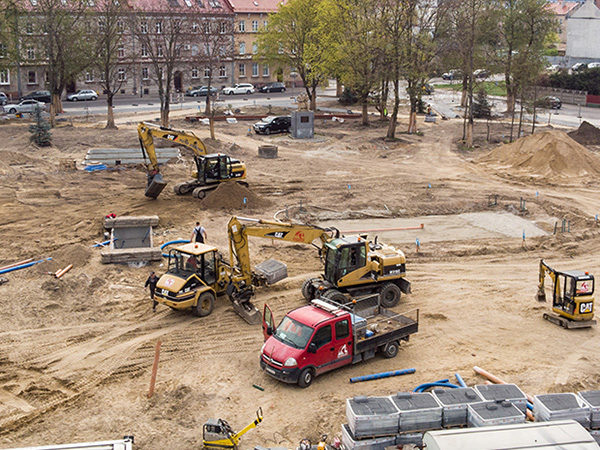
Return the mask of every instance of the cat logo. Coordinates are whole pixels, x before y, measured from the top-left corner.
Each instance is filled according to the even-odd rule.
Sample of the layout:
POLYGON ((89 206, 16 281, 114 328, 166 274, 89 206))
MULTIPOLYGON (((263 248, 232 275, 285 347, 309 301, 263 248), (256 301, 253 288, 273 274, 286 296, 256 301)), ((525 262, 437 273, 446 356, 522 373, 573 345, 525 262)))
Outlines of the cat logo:
POLYGON ((300 231, 297 231, 294 236, 294 241, 301 242, 303 242, 305 237, 304 232, 300 231))
POLYGON ((175 141, 177 139, 177 135, 171 134, 168 134, 164 135, 164 138, 170 140, 175 141))
POLYGON ((580 313, 582 314, 587 313, 591 313, 593 310, 593 302, 586 302, 580 304, 580 313))
POLYGON ((275 231, 277 232, 273 232, 265 234, 265 237, 269 237, 279 239, 284 239, 288 232, 280 231, 275 231))

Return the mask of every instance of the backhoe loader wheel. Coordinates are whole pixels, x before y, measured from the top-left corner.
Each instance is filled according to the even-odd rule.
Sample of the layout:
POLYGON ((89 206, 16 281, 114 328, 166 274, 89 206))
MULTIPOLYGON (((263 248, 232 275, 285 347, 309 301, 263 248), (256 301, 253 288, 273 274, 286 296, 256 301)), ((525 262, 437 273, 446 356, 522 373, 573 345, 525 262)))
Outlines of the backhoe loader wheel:
POLYGON ((379 295, 380 299, 380 303, 382 307, 388 308, 396 306, 399 302, 401 297, 401 291, 399 287, 394 283, 388 282, 383 285, 379 295))
POLYGON ((202 199, 206 197, 206 192, 203 188, 199 187, 201 188, 195 188, 192 193, 192 196, 195 198, 202 199))
POLYGON ((215 299, 214 295, 210 292, 206 292, 201 294, 199 298, 196 306, 194 310, 195 315, 202 317, 208 316, 212 313, 214 306, 215 299))
POLYGON ((347 301, 346 296, 342 293, 336 289, 327 289, 321 296, 321 297, 339 304, 345 304, 347 301))
POLYGON ((314 283, 318 282, 320 280, 317 278, 311 278, 304 281, 301 291, 304 298, 309 302, 315 298, 316 291, 314 287, 314 283))

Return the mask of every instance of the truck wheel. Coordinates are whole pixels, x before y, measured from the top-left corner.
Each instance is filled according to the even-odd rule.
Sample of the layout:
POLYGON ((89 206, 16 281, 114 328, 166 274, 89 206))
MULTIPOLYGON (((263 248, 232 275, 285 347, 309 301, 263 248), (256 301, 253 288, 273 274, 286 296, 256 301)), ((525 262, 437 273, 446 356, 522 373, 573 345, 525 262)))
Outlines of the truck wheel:
POLYGON ((386 344, 383 349, 383 354, 385 358, 394 358, 398 353, 399 349, 399 345, 397 341, 393 341, 386 344))
POLYGON ((327 289, 321 296, 321 297, 339 304, 343 304, 347 302, 346 296, 342 293, 336 289, 327 289))
POLYGON ((298 385, 302 388, 306 388, 309 387, 312 383, 314 378, 314 374, 313 369, 309 368, 306 368, 301 371, 298 381, 298 385))
POLYGON ((196 306, 194 309, 194 314, 200 317, 204 317, 209 315, 213 312, 215 298, 212 292, 204 292, 199 298, 196 306))
POLYGON ((399 302, 401 297, 401 291, 399 287, 393 283, 389 282, 384 284, 379 294, 381 306, 388 308, 396 306, 399 302))
POLYGON ((315 289, 313 285, 313 283, 318 282, 320 278, 310 278, 306 280, 303 283, 301 291, 303 296, 306 300, 310 302, 311 300, 315 298, 315 289))

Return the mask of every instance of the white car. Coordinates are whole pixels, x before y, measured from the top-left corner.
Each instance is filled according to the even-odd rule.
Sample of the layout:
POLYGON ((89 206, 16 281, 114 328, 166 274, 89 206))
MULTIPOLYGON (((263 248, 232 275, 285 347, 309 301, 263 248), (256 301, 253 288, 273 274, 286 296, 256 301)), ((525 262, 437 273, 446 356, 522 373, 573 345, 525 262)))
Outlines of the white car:
POLYGON ((98 95, 96 91, 88 89, 84 89, 76 92, 67 96, 67 101, 71 101, 92 100, 96 100, 98 99, 98 95))
POLYGON ((592 62, 587 65, 588 69, 595 69, 600 68, 600 62, 592 62))
POLYGON ((587 66, 585 63, 576 63, 571 67, 572 71, 577 71, 582 70, 588 67, 587 66))
POLYGON ((4 111, 11 114, 20 113, 33 113, 38 108, 43 111, 47 110, 46 109, 46 104, 37 101, 32 99, 24 100, 17 104, 8 104, 4 105, 4 111))
POLYGON ((255 89, 253 85, 248 83, 241 83, 235 85, 231 87, 225 87, 222 91, 224 95, 243 94, 251 94, 255 92, 255 89))

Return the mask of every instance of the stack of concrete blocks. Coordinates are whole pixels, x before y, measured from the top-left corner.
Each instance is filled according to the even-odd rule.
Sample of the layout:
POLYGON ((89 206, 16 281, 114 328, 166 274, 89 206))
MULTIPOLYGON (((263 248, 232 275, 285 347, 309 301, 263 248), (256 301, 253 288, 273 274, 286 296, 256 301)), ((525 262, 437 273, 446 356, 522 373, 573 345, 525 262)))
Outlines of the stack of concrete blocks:
POLYGON ((511 402, 504 400, 499 400, 468 404, 468 415, 467 419, 469 427, 478 427, 524 423, 526 419, 525 414, 511 402))
POLYGON ((399 418, 398 431, 401 433, 420 432, 442 428, 442 407, 433 396, 431 393, 400 392, 395 395, 390 397, 391 400, 399 411, 399 418))
MULTIPOLYGON (((141 164, 149 162, 148 157, 145 158, 140 148, 101 148, 89 149, 84 160, 84 165, 99 164, 104 164, 108 166, 115 166, 129 164, 141 164)), ((158 163, 162 165, 173 159, 178 159, 181 155, 179 149, 174 147, 168 147, 164 148, 155 148, 158 163)))
POLYGON ((104 227, 111 230, 110 242, 109 247, 101 252, 101 263, 116 263, 160 261, 162 257, 162 250, 158 247, 154 247, 152 229, 159 224, 159 216, 123 216, 114 218, 105 218, 104 223, 104 227))
POLYGON ((584 427, 590 429, 591 407, 585 402, 583 398, 572 393, 554 393, 534 396, 533 409, 534 416, 536 421, 574 420, 580 423, 584 427))
POLYGON ((600 429, 600 391, 597 390, 593 391, 582 391, 578 392, 578 395, 585 403, 590 409, 590 428, 595 430, 600 429))
POLYGON ((387 397, 373 397, 359 396, 346 400, 346 416, 348 420, 348 425, 342 428, 342 441, 348 449, 375 450, 395 445, 396 436, 398 429, 399 412, 391 400, 387 397))
POLYGON ((483 400, 473 388, 458 388, 454 389, 434 389, 433 395, 442 407, 442 427, 463 426, 467 426, 467 409, 469 404, 481 402, 483 400))
POLYGON ((508 401, 518 408, 521 412, 525 413, 527 408, 527 397, 516 384, 492 384, 490 385, 476 385, 474 388, 481 397, 486 401, 508 401))
POLYGON ((314 112, 310 111, 293 111, 291 114, 291 134, 293 138, 302 139, 312 139, 314 136, 314 112))

